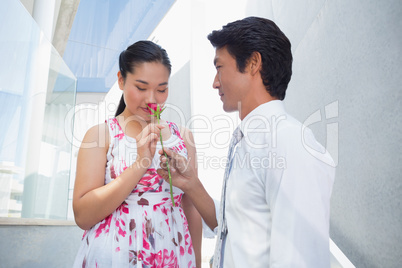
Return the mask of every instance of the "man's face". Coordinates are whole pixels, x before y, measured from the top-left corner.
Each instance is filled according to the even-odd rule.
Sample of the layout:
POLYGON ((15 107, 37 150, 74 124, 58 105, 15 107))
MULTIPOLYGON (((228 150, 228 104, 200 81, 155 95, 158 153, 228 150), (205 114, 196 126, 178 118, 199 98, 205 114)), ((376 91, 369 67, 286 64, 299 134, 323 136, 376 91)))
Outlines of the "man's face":
POLYGON ((248 90, 248 77, 247 73, 240 73, 237 67, 235 58, 231 56, 225 47, 216 50, 214 62, 217 72, 213 84, 213 88, 218 89, 220 98, 223 103, 223 107, 224 111, 229 112, 237 111, 248 90))

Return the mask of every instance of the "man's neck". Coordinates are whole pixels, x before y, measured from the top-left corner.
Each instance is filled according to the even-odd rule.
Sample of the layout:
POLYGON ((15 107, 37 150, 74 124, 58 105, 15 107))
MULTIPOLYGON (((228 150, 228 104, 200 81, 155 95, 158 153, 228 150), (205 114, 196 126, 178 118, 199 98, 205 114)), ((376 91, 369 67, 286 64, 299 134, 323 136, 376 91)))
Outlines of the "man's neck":
POLYGON ((250 92, 250 93, 246 99, 242 101, 241 105, 239 108, 239 114, 240 120, 242 120, 251 112, 256 108, 262 104, 266 103, 273 100, 277 100, 277 98, 272 97, 265 89, 265 92, 258 91, 250 92))

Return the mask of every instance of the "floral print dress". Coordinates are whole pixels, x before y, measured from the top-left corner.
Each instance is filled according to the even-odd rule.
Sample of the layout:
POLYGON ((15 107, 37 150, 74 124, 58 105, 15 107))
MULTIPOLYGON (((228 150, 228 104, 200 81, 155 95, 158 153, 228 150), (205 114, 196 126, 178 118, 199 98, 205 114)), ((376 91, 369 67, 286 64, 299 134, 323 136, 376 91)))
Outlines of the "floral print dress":
MULTIPOLYGON (((132 192, 121 205, 113 213, 84 233, 81 245, 75 260, 74 267, 117 267, 158 268, 195 267, 195 257, 186 217, 180 205, 183 193, 180 189, 173 187, 174 199, 177 206, 173 207, 170 195, 169 184, 155 172, 160 163, 158 151, 162 146, 158 143, 155 156, 151 165, 132 192)), ((136 139, 125 136, 116 118, 106 120, 111 138, 108 152, 105 179, 105 185, 117 177, 137 159, 136 139)), ((169 148, 187 157, 187 150, 175 123, 168 122, 172 134, 170 138, 164 142, 164 147, 169 148)))

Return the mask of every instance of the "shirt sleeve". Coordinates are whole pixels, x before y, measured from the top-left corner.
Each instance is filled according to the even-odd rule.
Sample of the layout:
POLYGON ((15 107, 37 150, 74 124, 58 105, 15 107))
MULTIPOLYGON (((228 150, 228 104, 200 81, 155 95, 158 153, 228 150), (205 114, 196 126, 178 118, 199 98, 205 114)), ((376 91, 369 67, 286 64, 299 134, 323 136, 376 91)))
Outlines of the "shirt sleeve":
MULTIPOLYGON (((277 153, 277 157, 283 157, 285 166, 266 171, 266 187, 267 201, 270 205, 272 217, 270 260, 270 267, 274 268, 287 267, 329 267, 330 263, 329 238, 329 204, 334 176, 334 168, 321 161, 307 152, 303 145, 298 142, 291 143, 291 136, 286 139, 287 144, 278 147, 287 149, 277 153)), ((308 141, 315 146, 319 145, 312 136, 307 136, 308 141)))
MULTIPOLYGON (((218 230, 218 226, 213 229, 215 230, 213 230, 205 223, 204 219, 202 219, 203 235, 203 237, 208 238, 214 238, 217 234, 218 230)), ((213 199, 215 208, 216 219, 219 219, 220 201, 213 199)), ((219 223, 218 224, 219 226, 219 223)))

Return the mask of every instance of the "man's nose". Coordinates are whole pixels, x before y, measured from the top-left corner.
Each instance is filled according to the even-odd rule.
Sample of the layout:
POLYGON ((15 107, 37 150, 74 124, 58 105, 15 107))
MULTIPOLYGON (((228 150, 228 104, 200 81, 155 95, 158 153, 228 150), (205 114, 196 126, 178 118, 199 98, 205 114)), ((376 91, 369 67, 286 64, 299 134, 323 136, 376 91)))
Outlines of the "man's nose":
POLYGON ((220 85, 220 83, 219 79, 218 74, 216 74, 213 82, 213 88, 215 89, 219 89, 220 85))

